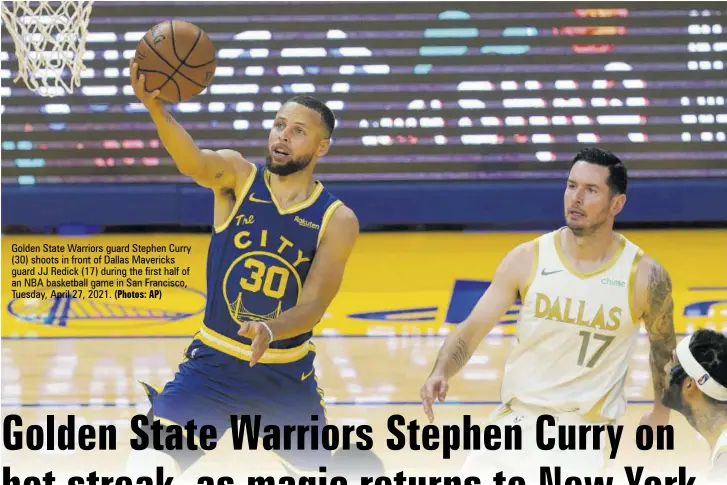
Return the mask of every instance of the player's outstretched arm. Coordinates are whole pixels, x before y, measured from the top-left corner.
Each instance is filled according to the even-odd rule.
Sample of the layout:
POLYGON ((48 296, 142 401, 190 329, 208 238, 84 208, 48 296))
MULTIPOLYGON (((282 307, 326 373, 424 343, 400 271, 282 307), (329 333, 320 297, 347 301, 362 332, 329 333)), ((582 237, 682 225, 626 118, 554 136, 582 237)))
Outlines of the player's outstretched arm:
POLYGON ((422 387, 420 393, 425 412, 431 421, 433 421, 432 403, 436 399, 444 401, 448 388, 448 381, 464 367, 487 334, 495 327, 505 313, 515 302, 522 282, 526 280, 532 265, 534 245, 530 242, 520 245, 509 252, 501 262, 490 285, 469 316, 452 331, 442 345, 428 380, 422 387))
POLYGON ((172 158, 181 173, 192 178, 199 185, 216 190, 223 189, 235 190, 238 185, 238 178, 246 178, 251 169, 250 164, 244 160, 238 152, 231 150, 221 150, 217 151, 200 149, 188 133, 172 116, 165 108, 162 102, 158 99, 159 91, 151 93, 146 92, 144 85, 145 80, 143 74, 137 78, 137 65, 132 57, 130 64, 130 79, 135 94, 147 108, 156 127, 161 141, 165 148, 172 158))
POLYGON ((333 213, 321 237, 319 246, 302 291, 298 304, 294 307, 282 313, 279 317, 264 324, 257 322, 249 322, 242 326, 238 333, 253 339, 251 365, 254 365, 263 354, 272 340, 290 338, 311 331, 324 315, 328 307, 339 291, 347 263, 359 233, 358 219, 352 210, 345 206, 339 206, 333 213))
POLYGON ((637 277, 637 290, 642 294, 640 299, 644 302, 643 318, 650 343, 650 350, 649 359, 653 383, 654 397, 654 407, 652 412, 643 419, 641 423, 664 424, 668 423, 669 411, 661 402, 661 396, 667 384, 666 364, 670 361, 676 348, 676 338, 674 324, 674 304, 672 294, 672 282, 669 274, 659 263, 646 255, 642 260, 637 277))

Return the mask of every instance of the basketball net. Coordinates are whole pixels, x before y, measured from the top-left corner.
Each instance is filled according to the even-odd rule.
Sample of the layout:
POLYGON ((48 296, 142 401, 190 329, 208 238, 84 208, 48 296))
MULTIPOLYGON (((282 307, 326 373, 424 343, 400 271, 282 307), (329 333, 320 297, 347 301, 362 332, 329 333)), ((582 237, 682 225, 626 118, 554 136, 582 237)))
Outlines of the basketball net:
POLYGON ((2 17, 5 27, 13 38, 18 68, 18 73, 13 82, 23 80, 28 89, 42 96, 53 97, 73 93, 74 87, 80 87, 81 72, 85 67, 83 63, 88 27, 93 0, 38 1, 16 0, 11 2, 2 1, 2 17))

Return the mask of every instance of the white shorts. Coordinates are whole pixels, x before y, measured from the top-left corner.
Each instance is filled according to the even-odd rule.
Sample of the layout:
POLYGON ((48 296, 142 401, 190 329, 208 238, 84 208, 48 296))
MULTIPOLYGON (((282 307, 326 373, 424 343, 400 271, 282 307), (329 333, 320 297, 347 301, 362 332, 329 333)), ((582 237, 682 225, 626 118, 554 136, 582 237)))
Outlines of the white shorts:
POLYGON ((555 467, 560 467, 561 484, 569 476, 588 477, 600 476, 604 471, 608 455, 608 440, 602 436, 600 446, 593 446, 592 440, 593 435, 589 432, 590 444, 587 450, 559 450, 558 425, 565 424, 594 424, 573 413, 556 413, 544 409, 528 407, 518 403, 507 405, 501 405, 490 417, 488 424, 501 427, 501 450, 492 451, 483 449, 470 452, 464 463, 461 474, 462 477, 474 476, 479 478, 481 484, 491 484, 497 473, 501 471, 506 479, 516 476, 522 477, 526 484, 549 483, 541 480, 541 467, 548 467, 555 484, 555 467), (555 418, 555 424, 545 426, 544 439, 555 439, 555 445, 552 450, 541 450, 536 439, 537 417, 544 414, 549 414, 555 418), (503 428, 508 425, 520 425, 522 432, 522 448, 515 450, 505 450, 505 436, 509 433, 503 428))

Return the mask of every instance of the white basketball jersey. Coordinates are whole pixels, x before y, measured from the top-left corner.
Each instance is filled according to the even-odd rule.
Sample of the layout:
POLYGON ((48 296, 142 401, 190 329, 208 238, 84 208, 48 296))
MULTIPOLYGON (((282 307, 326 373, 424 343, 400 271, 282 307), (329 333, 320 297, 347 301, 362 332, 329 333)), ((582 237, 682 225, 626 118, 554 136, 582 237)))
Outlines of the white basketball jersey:
POLYGON ((616 420, 625 410, 626 402, 624 387, 628 365, 639 334, 640 318, 632 315, 632 288, 638 262, 643 254, 640 249, 622 236, 619 248, 609 262, 593 273, 583 274, 571 267, 561 250, 558 230, 535 239, 535 257, 529 280, 530 284, 525 289, 516 332, 517 344, 506 361, 502 385, 502 400, 507 403, 514 399, 526 405, 541 407, 554 412, 572 412, 594 421, 616 420))

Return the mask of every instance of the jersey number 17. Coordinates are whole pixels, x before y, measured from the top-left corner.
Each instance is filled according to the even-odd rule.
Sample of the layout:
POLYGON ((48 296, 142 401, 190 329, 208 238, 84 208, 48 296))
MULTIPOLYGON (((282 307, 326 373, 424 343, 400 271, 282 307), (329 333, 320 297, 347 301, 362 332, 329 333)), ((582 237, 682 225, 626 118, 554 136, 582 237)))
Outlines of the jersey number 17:
POLYGON ((583 366, 587 355, 592 336, 594 341, 600 341, 601 344, 585 365, 588 369, 594 367, 597 362, 614 339, 615 337, 611 335, 606 335, 590 332, 585 330, 578 333, 583 338, 578 360, 578 365, 583 366))

